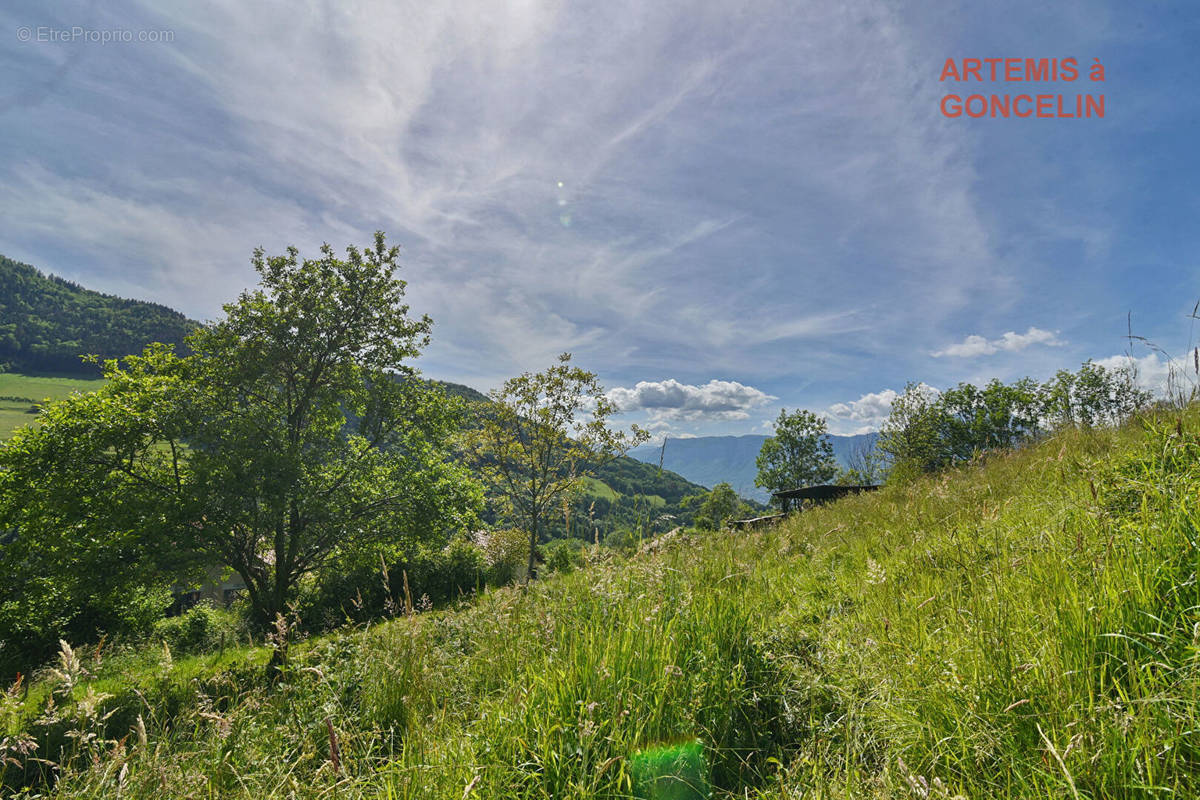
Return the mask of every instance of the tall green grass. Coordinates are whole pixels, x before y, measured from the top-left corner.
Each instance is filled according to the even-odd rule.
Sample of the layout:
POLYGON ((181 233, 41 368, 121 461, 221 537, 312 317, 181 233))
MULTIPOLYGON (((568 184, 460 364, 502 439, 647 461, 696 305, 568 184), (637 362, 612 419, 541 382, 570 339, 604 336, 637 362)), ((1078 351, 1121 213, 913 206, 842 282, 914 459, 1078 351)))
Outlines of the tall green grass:
POLYGON ((715 796, 773 798, 1195 797, 1200 794, 1198 679, 1200 634, 1196 536, 1200 519, 1200 414, 1192 411, 1120 430, 1068 431, 1047 441, 904 486, 852 497, 760 533, 682 534, 628 560, 609 554, 588 567, 519 589, 493 591, 458 609, 403 618, 294 645, 288 670, 273 687, 251 679, 260 650, 229 651, 217 664, 194 658, 167 666, 147 655, 74 688, 74 698, 46 712, 49 676, 38 684, 7 726, 39 735, 35 717, 59 717, 60 759, 68 763, 53 791, 58 797, 192 797, 577 798, 645 795, 640 755, 699 741, 703 776, 715 796), (89 686, 112 695, 73 738, 67 729, 89 686))

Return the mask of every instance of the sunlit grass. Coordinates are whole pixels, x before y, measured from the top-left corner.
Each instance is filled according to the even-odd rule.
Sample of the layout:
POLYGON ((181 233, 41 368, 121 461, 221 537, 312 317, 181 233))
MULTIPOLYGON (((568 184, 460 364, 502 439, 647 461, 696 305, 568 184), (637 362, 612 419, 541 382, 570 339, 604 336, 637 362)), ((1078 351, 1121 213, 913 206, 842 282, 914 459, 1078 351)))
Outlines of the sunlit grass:
MULTIPOLYGON (((293 647, 289 670, 274 687, 262 682, 262 648, 172 662, 149 650, 103 668, 93 684, 119 709, 93 740, 63 739, 80 753, 57 787, 61 797, 123 796, 555 798, 630 797, 641 790, 645 754, 699 741, 713 796, 776 798, 817 797, 1192 797, 1200 793, 1200 620, 1195 539, 1200 528, 1200 415, 1191 411, 1179 422, 1167 415, 1158 429, 1075 431, 950 473, 842 501, 766 531, 687 536, 653 554, 614 558, 530 586, 489 592, 466 606, 344 631, 293 647), (136 715, 147 725, 147 745, 137 746, 136 715)), ((50 684, 43 680, 29 696, 44 704, 50 684)))

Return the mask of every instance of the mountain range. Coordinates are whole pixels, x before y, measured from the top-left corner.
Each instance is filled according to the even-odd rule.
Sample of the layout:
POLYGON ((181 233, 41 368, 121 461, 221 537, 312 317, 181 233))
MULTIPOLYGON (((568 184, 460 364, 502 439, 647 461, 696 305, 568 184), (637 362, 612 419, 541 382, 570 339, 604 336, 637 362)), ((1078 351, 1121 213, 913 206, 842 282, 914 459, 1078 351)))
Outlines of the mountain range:
MULTIPOLYGON (((765 503, 771 498, 768 492, 753 485, 757 474, 756 459, 767 436, 750 434, 738 436, 714 436, 668 439, 661 445, 644 445, 630 451, 628 455, 638 460, 662 467, 679 475, 694 483, 710 488, 721 482, 728 482, 739 495, 765 503)), ((828 436, 838 465, 846 469, 851 454, 860 446, 872 448, 878 436, 877 432, 845 436, 833 435, 828 436)))

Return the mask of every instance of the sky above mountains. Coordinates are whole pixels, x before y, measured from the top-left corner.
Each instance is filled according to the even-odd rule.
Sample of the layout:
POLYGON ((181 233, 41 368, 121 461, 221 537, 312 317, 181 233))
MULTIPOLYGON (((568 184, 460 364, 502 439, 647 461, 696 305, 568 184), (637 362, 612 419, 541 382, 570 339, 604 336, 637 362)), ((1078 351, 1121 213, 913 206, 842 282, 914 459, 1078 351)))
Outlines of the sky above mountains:
MULTIPOLYGON (((1200 293, 1197 123, 1200 119, 1200 5, 1193 3, 756 2, 747 4, 464 0, 452 3, 18 3, 0 8, 0 253, 103 291, 158 301, 205 320, 254 281, 250 251, 367 243, 378 228, 402 246, 412 308, 435 319, 434 341, 419 364, 427 375, 488 389, 517 372, 545 368, 564 350, 598 373, 633 420, 672 435, 764 432, 783 405, 825 413, 838 434, 874 429, 908 380, 936 386, 1033 376, 1126 352, 1128 326, 1181 357, 1191 335, 1188 315, 1200 293), (1104 119, 947 119, 938 103, 948 93, 1105 94, 1104 119), (939 83, 947 58, 1077 58, 1082 73, 1099 58, 1104 83, 939 83)), ((1162 380, 1165 359, 1142 348, 1134 351, 1148 384, 1162 380)))

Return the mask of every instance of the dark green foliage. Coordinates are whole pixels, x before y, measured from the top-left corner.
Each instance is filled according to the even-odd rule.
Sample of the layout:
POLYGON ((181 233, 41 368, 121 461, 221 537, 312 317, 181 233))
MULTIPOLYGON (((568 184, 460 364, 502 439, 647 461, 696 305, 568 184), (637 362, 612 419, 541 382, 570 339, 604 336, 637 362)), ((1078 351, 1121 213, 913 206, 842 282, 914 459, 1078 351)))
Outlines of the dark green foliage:
POLYGON ((744 512, 749 514, 752 510, 744 504, 728 483, 719 483, 710 491, 701 495, 695 495, 689 498, 688 507, 695 507, 693 525, 702 530, 719 530, 727 523, 744 512))
POLYGON ((547 571, 554 573, 568 573, 581 566, 586 562, 586 545, 580 539, 556 539, 542 546, 542 554, 547 571))
POLYGON ((54 373, 85 377, 99 377, 103 360, 141 352, 150 342, 163 342, 178 348, 196 324, 178 312, 158 304, 121 298, 92 291, 60 278, 44 275, 34 267, 0 256, 0 370, 31 373, 54 373), (97 355, 100 362, 83 363, 81 355, 97 355))
POLYGON ((439 546, 473 523, 481 499, 478 486, 451 459, 447 441, 459 422, 458 404, 431 389, 407 364, 427 341, 430 321, 408 316, 403 282, 394 276, 398 253, 379 235, 367 250, 349 248, 343 261, 326 245, 319 259, 301 261, 294 249, 274 259, 255 253, 262 284, 225 308, 227 317, 188 336, 190 355, 180 357, 167 345, 150 346, 143 355, 106 363, 104 386, 46 406, 39 426, 22 429, 0 448, 0 528, 15 532, 15 541, 0 549, 0 562, 8 579, 0 592, 0 640, 17 644, 22 657, 36 655, 21 643, 31 627, 51 642, 61 632, 83 640, 77 620, 102 604, 96 598, 137 598, 136 588, 167 585, 193 569, 228 566, 242 578, 256 621, 264 625, 286 611, 300 580, 320 573, 339 553, 399 542, 439 546))
POLYGON ((301 596, 298 611, 302 626, 309 631, 328 630, 349 621, 362 622, 407 612, 408 601, 416 608, 442 606, 472 594, 487 582, 487 565, 483 553, 471 542, 459 536, 442 547, 420 546, 394 546, 343 553, 301 596))
POLYGON ((164 618, 154 624, 151 637, 166 644, 172 654, 178 655, 215 652, 225 647, 236 647, 247 639, 249 632, 243 608, 229 609, 218 608, 208 601, 204 601, 176 616, 164 618))

